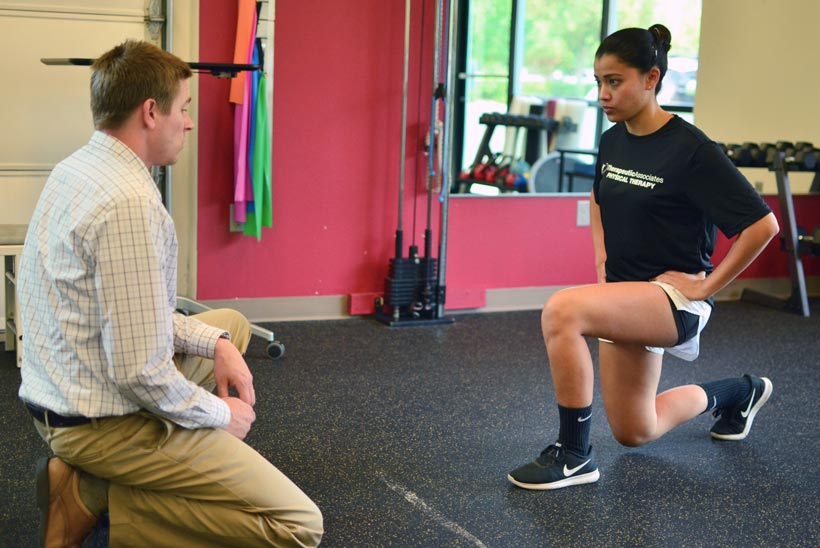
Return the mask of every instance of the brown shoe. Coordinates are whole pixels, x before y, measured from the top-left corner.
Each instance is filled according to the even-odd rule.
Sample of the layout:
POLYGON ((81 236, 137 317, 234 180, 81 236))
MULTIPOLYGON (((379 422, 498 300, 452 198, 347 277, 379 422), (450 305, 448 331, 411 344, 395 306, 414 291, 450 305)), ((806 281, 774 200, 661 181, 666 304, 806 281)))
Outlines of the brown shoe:
POLYGON ((78 548, 96 524, 99 518, 94 516, 80 499, 79 492, 79 473, 57 457, 39 459, 37 466, 36 478, 37 482, 37 501, 40 512, 39 543, 40 548, 78 548))

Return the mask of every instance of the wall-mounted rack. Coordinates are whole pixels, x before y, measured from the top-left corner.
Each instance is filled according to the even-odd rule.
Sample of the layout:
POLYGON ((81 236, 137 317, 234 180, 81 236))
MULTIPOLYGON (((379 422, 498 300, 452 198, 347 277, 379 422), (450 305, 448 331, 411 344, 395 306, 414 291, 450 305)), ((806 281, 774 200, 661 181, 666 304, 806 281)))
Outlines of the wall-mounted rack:
MULTIPOLYGON (((248 71, 262 70, 262 65, 244 64, 195 62, 186 62, 193 71, 207 73, 219 78, 235 78, 239 72, 248 71)), ((90 58, 41 58, 41 62, 46 65, 55 66, 91 66, 95 60, 90 58)))

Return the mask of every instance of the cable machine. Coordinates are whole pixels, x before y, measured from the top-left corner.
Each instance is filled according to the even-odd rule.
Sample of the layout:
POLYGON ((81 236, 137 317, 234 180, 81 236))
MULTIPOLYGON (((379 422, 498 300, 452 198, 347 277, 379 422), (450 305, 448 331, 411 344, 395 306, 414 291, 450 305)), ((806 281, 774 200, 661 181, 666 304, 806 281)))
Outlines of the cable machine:
POLYGON ((423 255, 419 255, 419 250, 414 240, 408 249, 408 256, 403 256, 403 207, 405 188, 405 169, 411 0, 405 0, 404 57, 400 161, 399 167, 398 220, 395 236, 395 256, 390 260, 384 295, 375 300, 375 319, 392 327, 444 324, 452 323, 454 319, 445 317, 447 231, 452 168, 453 92, 456 81, 455 64, 451 61, 455 59, 456 30, 458 2, 457 0, 436 0, 433 79, 427 153, 426 203, 427 207, 423 255), (439 242, 438 259, 433 256, 432 231, 431 226, 434 189, 434 181, 437 175, 441 177, 439 242), (448 22, 446 36, 442 25, 446 13, 448 22), (439 164, 436 172, 437 138, 439 143, 439 164), (446 68, 446 83, 442 81, 442 63, 446 68), (446 44, 446 57, 441 57, 446 44))

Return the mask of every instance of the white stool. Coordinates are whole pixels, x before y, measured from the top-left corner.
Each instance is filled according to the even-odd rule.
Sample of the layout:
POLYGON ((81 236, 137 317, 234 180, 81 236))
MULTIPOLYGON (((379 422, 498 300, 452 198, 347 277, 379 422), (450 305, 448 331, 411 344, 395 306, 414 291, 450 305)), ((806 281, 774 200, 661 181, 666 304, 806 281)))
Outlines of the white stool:
POLYGON ((28 225, 0 225, 0 255, 4 256, 5 317, 5 351, 16 351, 16 362, 19 369, 21 365, 21 357, 20 346, 22 342, 22 334, 18 320, 20 316, 19 303, 16 296, 16 279, 19 266, 19 259, 23 249, 23 244, 28 225))

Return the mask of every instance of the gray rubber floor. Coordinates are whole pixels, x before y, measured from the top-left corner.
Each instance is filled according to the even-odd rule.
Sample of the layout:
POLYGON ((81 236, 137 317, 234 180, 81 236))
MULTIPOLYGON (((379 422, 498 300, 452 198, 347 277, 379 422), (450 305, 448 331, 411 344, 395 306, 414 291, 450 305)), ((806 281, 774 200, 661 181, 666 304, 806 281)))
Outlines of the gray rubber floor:
MULTIPOLYGON (((506 480, 507 471, 535 457, 557 435, 557 413, 536 311, 454 316, 456 322, 448 326, 389 328, 369 319, 270 324, 287 348, 287 357, 274 363, 265 356, 265 341, 255 337, 247 356, 255 377, 258 419, 247 441, 292 478, 323 509, 326 531, 323 547, 820 547, 820 415, 820 302, 814 300, 810 319, 741 302, 719 303, 703 336, 701 357, 692 364, 667 356, 660 388, 750 373, 769 376, 775 385, 772 398, 757 417, 751 435, 743 442, 720 442, 710 439, 711 416, 703 415, 648 446, 631 450, 613 441, 597 392, 591 434, 601 473, 599 483, 551 492, 529 492, 512 487, 506 480)), ((0 478, 5 496, 0 504, 0 547, 35 546, 34 462, 48 453, 16 396, 20 376, 10 353, 0 353, 0 421, 5 437, 0 456, 0 478)), ((105 546, 104 528, 90 546, 105 546)))

